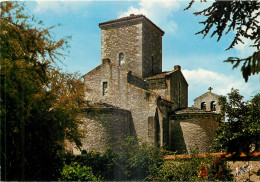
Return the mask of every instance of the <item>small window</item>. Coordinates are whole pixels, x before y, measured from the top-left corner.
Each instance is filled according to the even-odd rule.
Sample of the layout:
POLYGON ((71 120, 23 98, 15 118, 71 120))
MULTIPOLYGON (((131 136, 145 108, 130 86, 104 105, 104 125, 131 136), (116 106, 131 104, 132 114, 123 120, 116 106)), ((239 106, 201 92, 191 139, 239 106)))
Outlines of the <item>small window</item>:
POLYGON ((107 90, 108 86, 107 82, 103 82, 103 96, 107 94, 107 90))
POLYGON ((119 55, 119 66, 123 66, 125 62, 124 59, 124 53, 121 52, 119 55))
POLYGON ((151 57, 152 63, 151 61, 152 65, 152 75, 154 72, 154 57, 153 56, 151 57))
POLYGON ((217 102, 213 101, 211 103, 211 111, 216 111, 216 103, 217 102))
POLYGON ((206 104, 207 103, 203 102, 201 104, 201 110, 206 110, 206 104))

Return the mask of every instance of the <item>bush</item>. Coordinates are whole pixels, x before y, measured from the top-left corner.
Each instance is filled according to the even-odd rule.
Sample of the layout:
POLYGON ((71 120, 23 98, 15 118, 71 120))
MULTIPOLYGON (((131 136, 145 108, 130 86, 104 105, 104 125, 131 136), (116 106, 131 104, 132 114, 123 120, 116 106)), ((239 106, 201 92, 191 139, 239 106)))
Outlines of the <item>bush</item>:
POLYGON ((119 145, 117 145, 117 151, 114 160, 116 171, 115 176, 115 180, 152 180, 155 175, 156 177, 160 167, 163 163, 163 154, 160 148, 144 143, 139 144, 135 138, 133 137, 128 137, 119 145))
POLYGON ((233 179, 233 175, 231 174, 231 170, 226 161, 225 155, 221 155, 223 156, 219 156, 216 160, 215 158, 213 165, 210 166, 209 170, 208 179, 210 180, 231 181, 233 179))
POLYGON ((71 154, 65 154, 63 157, 65 165, 66 164, 61 173, 61 180, 117 180, 145 180, 149 181, 157 179, 161 181, 197 181, 206 180, 210 181, 223 180, 232 180, 231 170, 230 170, 224 157, 220 156, 219 158, 207 155, 205 158, 197 156, 196 148, 190 158, 182 159, 184 158, 177 158, 174 160, 164 160, 164 151, 157 147, 144 143, 138 143, 134 137, 127 137, 125 140, 116 146, 116 152, 109 150, 102 154, 95 152, 89 152, 81 155, 75 156, 71 154))
POLYGON ((88 181, 98 181, 102 180, 102 179, 100 175, 96 176, 93 174, 92 169, 91 167, 86 166, 82 166, 76 162, 73 162, 69 165, 65 165, 63 169, 62 168, 61 177, 59 180, 74 181, 83 181, 81 180, 88 181))
POLYGON ((64 165, 67 166, 71 165, 75 162, 81 166, 90 166, 92 169, 93 174, 96 176, 103 176, 101 177, 107 180, 113 180, 113 174, 114 166, 113 159, 115 154, 111 151, 109 150, 102 154, 98 153, 93 151, 84 153, 85 154, 75 156, 75 155, 68 153, 61 156, 62 159, 63 157, 64 165))
POLYGON ((231 173, 231 171, 224 158, 219 157, 219 159, 215 158, 217 157, 207 156, 206 158, 202 158, 195 155, 191 155, 193 156, 189 159, 181 159, 169 160, 165 161, 160 170, 157 177, 158 180, 167 181, 196 181, 201 180, 214 181, 218 180, 225 181, 229 181, 233 179, 231 173))

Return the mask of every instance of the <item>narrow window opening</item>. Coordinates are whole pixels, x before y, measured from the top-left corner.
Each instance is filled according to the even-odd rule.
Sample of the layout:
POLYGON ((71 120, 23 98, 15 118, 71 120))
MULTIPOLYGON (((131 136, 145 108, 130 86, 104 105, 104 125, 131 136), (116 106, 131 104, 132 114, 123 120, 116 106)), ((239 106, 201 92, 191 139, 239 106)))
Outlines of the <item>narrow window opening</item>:
POLYGON ((201 110, 206 110, 206 104, 207 103, 203 102, 201 104, 201 110))
POLYGON ((217 102, 213 101, 211 103, 211 111, 216 111, 216 103, 217 102))
POLYGON ((154 73, 154 57, 153 56, 151 57, 152 61, 151 64, 152 62, 152 76, 154 73))
POLYGON ((107 90, 108 86, 107 82, 103 82, 103 96, 107 94, 107 90))
POLYGON ((123 66, 125 62, 124 61, 124 53, 120 52, 122 53, 119 53, 119 66, 123 66))
POLYGON ((180 109, 181 105, 181 83, 179 81, 178 86, 178 94, 179 102, 178 100, 179 107, 180 109))

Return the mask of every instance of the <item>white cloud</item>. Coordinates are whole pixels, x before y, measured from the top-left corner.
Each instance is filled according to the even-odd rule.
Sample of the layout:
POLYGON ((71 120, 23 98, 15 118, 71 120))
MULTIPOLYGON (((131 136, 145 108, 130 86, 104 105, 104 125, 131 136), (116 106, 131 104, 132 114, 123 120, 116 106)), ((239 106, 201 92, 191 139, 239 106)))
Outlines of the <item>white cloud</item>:
MULTIPOLYGON (((235 46, 235 48, 237 52, 239 57, 241 58, 245 58, 251 55, 256 51, 257 51, 257 48, 255 47, 251 47, 249 46, 254 45, 254 41, 251 40, 243 37, 241 39, 244 43, 244 44, 240 42, 235 46)), ((248 31, 249 35, 250 33, 251 35, 252 31, 250 28, 248 31)), ((259 17, 257 19, 260 23, 260 17, 259 17)))
MULTIPOLYGON (((138 3, 139 7, 138 8, 131 6, 127 11, 121 12, 119 13, 119 17, 123 17, 128 16, 133 13, 134 14, 142 14, 144 15, 156 24, 161 28, 168 33, 175 33, 178 27, 174 20, 173 16, 173 12, 177 11, 180 9, 181 3, 183 1, 169 0, 142 0, 138 3)), ((185 1, 186 4, 189 1, 185 1)))
MULTIPOLYGON (((251 40, 243 37, 241 39, 244 43, 244 44, 240 42, 235 46, 235 48, 237 52, 239 57, 241 58, 245 58, 252 55, 256 50, 257 52, 257 48, 255 47, 251 47, 249 46, 254 45, 254 41, 251 40)), ((258 22, 258 26, 260 26, 260 17, 259 15, 256 19, 258 22)), ((252 34, 252 30, 250 27, 247 32, 248 34, 252 34)), ((246 31, 247 26, 245 26, 241 28, 244 29, 242 30, 246 31)), ((255 12, 254 14, 251 16, 255 16, 255 12)))
POLYGON ((253 54, 257 49, 253 47, 251 47, 249 46, 254 44, 253 41, 250 40, 245 38, 241 38, 241 39, 244 43, 244 44, 242 43, 238 43, 235 47, 236 50, 239 57, 241 58, 245 58, 253 54))
POLYGON ((241 76, 239 77, 235 77, 234 74, 230 75, 226 75, 199 68, 200 69, 194 70, 183 70, 182 72, 184 75, 189 85, 189 106, 193 105, 193 100, 197 97, 203 94, 208 91, 209 86, 213 88, 213 92, 219 95, 225 95, 231 91, 231 88, 238 89, 240 92, 245 98, 245 100, 247 100, 251 99, 250 97, 256 94, 255 86, 252 86, 256 81, 257 84, 257 80, 253 80, 255 78, 250 78, 254 83, 245 83, 245 82, 241 76))

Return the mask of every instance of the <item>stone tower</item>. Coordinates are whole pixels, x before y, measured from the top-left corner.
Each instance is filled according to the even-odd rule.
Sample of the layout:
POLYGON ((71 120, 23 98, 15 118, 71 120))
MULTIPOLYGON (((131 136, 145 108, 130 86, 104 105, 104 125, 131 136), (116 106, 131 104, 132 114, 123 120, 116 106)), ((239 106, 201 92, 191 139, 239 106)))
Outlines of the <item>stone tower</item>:
MULTIPOLYGON (((181 70, 181 65, 175 65, 173 70, 162 72, 162 37, 165 33, 147 18, 143 15, 135 15, 131 14, 130 16, 98 24, 101 29, 101 47, 102 63, 84 75, 84 78, 86 106, 79 115, 79 117, 82 123, 80 129, 84 136, 82 140, 82 146, 81 150, 105 152, 111 144, 116 144, 121 143, 125 136, 131 135, 140 141, 144 141, 154 145, 163 146, 180 153, 189 152, 194 145, 198 145, 200 152, 207 152, 213 138, 214 130, 217 126, 215 122, 216 113, 195 108, 188 108, 188 84, 181 70)), ((213 107, 216 100, 215 94, 211 93, 212 87, 209 94, 208 92, 199 98, 198 103, 204 102, 204 96, 209 97, 213 107)), ((72 145, 70 147, 74 154, 81 152, 72 145)))
POLYGON ((120 67, 124 67, 124 69, 131 70, 133 74, 141 78, 146 78, 158 74, 162 72, 162 36, 164 35, 164 31, 163 31, 147 18, 143 15, 137 15, 131 14, 130 16, 122 18, 101 23, 98 25, 101 29, 101 58, 105 59, 109 58, 112 64, 119 65, 120 67))

